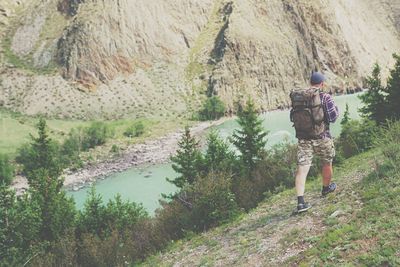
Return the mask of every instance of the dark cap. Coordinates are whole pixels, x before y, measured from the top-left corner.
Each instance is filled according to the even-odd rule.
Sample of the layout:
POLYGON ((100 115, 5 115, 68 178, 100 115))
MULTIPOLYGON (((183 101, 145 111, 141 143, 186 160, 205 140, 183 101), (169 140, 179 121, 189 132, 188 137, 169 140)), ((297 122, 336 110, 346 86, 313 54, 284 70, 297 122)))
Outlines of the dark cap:
POLYGON ((326 79, 326 77, 322 74, 319 72, 314 72, 311 76, 310 80, 311 84, 319 84, 325 81, 326 79))

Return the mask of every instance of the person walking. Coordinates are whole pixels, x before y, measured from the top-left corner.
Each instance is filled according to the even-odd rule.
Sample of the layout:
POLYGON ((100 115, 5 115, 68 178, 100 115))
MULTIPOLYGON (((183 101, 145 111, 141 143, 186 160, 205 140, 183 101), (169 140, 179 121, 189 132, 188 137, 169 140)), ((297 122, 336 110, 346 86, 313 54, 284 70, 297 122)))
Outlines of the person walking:
POLYGON ((295 176, 295 186, 298 200, 297 211, 299 213, 306 211, 312 206, 304 200, 305 182, 312 163, 313 155, 318 155, 322 163, 322 189, 321 193, 323 197, 335 190, 337 186, 332 181, 333 171, 332 162, 335 155, 335 151, 333 139, 329 129, 330 123, 334 123, 339 115, 339 111, 330 94, 324 92, 326 77, 319 72, 314 72, 310 79, 311 87, 305 90, 296 90, 291 92, 292 108, 290 114, 291 121, 293 122, 298 140, 297 165, 297 170, 295 176))

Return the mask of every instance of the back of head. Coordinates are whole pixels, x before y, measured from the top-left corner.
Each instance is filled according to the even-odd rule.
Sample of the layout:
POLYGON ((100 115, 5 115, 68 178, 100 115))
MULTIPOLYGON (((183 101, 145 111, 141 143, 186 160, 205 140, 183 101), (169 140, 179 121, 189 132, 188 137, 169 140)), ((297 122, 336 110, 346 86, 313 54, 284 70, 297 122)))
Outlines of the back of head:
POLYGON ((325 81, 326 81, 326 78, 322 73, 318 72, 313 72, 310 78, 310 81, 311 85, 316 85, 320 84, 325 81))

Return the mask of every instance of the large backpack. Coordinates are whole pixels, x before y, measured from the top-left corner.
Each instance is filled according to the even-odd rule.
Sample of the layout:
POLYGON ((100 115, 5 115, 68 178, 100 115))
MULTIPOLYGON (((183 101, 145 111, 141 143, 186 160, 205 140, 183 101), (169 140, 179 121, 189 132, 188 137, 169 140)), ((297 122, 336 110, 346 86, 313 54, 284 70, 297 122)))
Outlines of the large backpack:
POLYGON ((290 98, 292 103, 292 109, 290 113, 290 120, 292 121, 296 131, 296 137, 300 139, 316 139, 320 138, 321 134, 325 131, 327 127, 325 121, 324 110, 321 101, 319 90, 314 88, 309 89, 299 90, 292 90, 290 94, 290 98))

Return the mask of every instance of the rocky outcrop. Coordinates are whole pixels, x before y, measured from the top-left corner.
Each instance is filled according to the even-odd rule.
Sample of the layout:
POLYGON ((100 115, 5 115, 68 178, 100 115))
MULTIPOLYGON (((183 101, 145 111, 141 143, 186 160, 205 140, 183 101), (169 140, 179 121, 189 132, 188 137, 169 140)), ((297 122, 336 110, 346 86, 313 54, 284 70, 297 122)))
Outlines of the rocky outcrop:
MULTIPOLYGON (((249 94, 262 109, 269 109, 288 104, 287 93, 296 86, 304 86, 312 70, 321 70, 328 74, 332 80, 338 77, 350 77, 355 81, 360 80, 361 75, 355 67, 355 62, 339 27, 332 18, 332 14, 328 13, 320 4, 308 5, 304 2, 286 0, 284 1, 235 1, 230 15, 216 39, 215 46, 210 55, 214 58, 219 48, 224 53, 216 60, 209 78, 208 91, 221 96, 231 109, 235 109, 235 102, 245 102, 249 94), (249 22, 248 16, 254 19, 249 22)), ((336 80, 336 84, 339 88, 340 82, 336 80)), ((220 12, 224 13, 224 8, 220 12)))
MULTIPOLYGON (((97 116, 110 118, 132 114, 136 116, 160 116, 181 114, 198 108, 207 95, 219 95, 232 111, 249 97, 253 98, 260 109, 274 109, 288 104, 288 92, 294 87, 305 86, 312 70, 322 70, 328 77, 331 90, 343 91, 350 87, 359 87, 375 62, 379 62, 385 72, 393 63, 392 54, 400 48, 400 5, 397 1, 381 0, 321 0, 315 1, 299 0, 205 0, 197 1, 175 0, 162 1, 154 0, 33 0, 24 2, 17 16, 7 22, 7 41, 1 46, 9 52, 2 54, 5 62, 14 62, 0 74, 0 100, 6 107, 23 112, 83 118, 97 116)), ((6 11, 0 8, 0 14, 13 13, 9 4, 6 11)))
POLYGON ((170 3, 153 0, 144 0, 134 1, 124 0, 118 1, 106 0, 88 2, 81 4, 79 13, 65 32, 58 44, 58 61, 63 71, 63 76, 68 79, 82 81, 87 84, 96 84, 100 81, 104 83, 113 79, 120 73, 132 73, 136 65, 152 65, 154 61, 175 62, 185 58, 191 44, 195 39, 206 22, 211 1, 189 1, 181 0, 170 3))

